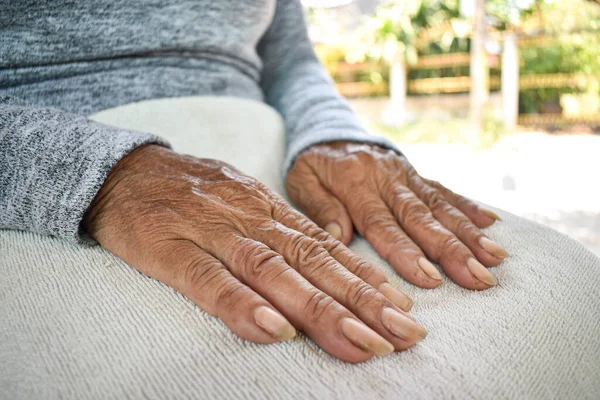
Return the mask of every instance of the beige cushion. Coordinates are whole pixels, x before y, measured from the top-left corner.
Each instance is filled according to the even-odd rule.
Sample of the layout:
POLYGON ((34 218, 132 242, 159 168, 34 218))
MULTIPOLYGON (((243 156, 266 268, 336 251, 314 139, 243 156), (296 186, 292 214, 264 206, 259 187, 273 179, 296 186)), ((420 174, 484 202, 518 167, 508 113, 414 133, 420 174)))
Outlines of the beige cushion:
MULTIPOLYGON (((171 288, 141 274, 99 247, 88 248, 76 247, 57 239, 16 231, 0 231, 0 397, 8 399, 99 398, 305 399, 309 398, 514 399, 600 399, 600 260, 574 241, 554 231, 499 210, 503 220, 485 231, 513 255, 494 270, 501 285, 481 293, 462 289, 446 279, 438 290, 417 289, 398 278, 362 238, 354 241, 351 248, 387 271, 394 285, 406 291, 415 301, 414 315, 429 331, 429 337, 410 350, 354 366, 328 356, 303 335, 289 342, 266 346, 249 343, 236 337, 217 319, 209 316, 171 288)), ((106 111, 94 116, 99 121, 161 134, 173 143, 176 150, 199 156, 222 159, 263 180, 273 189, 281 192, 280 172, 284 143, 280 116, 266 106, 252 101, 223 98, 189 98, 150 101, 106 111)))

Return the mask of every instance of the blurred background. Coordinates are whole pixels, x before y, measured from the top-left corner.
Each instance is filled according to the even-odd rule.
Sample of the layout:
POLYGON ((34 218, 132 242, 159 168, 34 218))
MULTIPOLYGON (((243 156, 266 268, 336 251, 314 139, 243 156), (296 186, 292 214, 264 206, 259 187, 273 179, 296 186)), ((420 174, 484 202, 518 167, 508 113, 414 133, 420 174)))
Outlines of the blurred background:
POLYGON ((391 137, 423 176, 438 180, 453 190, 486 203, 550 226, 576 239, 600 256, 600 0, 404 0, 388 1, 366 0, 302 0, 307 9, 310 33, 317 53, 335 81, 341 94, 347 98, 372 132, 391 137))

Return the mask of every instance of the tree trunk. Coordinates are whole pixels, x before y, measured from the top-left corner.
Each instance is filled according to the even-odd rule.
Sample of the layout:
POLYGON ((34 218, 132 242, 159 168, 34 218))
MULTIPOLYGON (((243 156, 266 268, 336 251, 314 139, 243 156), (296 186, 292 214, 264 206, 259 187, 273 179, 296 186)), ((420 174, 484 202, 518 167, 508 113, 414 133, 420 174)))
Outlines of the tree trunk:
POLYGON ((512 129, 516 128, 518 117, 519 78, 519 67, 518 44, 516 34, 509 30, 505 35, 504 40, 502 60, 502 67, 501 72, 502 76, 501 84, 503 107, 503 120, 505 128, 512 129))
POLYGON ((470 103, 470 115, 472 128, 471 133, 472 137, 470 138, 473 144, 478 145, 483 126, 483 121, 485 105, 489 97, 487 83, 487 59, 485 49, 486 28, 485 15, 485 0, 476 0, 474 18, 474 26, 471 44, 471 53, 470 74, 471 80, 470 103))
POLYGON ((384 122, 389 125, 395 126, 399 126, 406 122, 406 107, 407 85, 407 76, 406 65, 403 54, 397 54, 394 58, 390 66, 390 84, 389 82, 390 100, 389 107, 384 116, 384 122))

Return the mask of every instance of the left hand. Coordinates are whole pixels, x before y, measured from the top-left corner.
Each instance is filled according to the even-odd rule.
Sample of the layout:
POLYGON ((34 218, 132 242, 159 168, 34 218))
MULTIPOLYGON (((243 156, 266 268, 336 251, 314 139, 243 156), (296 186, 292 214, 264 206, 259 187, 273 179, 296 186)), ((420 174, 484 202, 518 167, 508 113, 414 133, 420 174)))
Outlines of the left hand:
POLYGON ((445 188, 439 183, 422 178, 404 157, 375 145, 340 142, 314 145, 300 154, 287 176, 286 187, 291 200, 319 225, 347 245, 351 241, 354 227, 373 247, 406 280, 420 287, 429 288, 437 287, 442 281, 442 275, 429 260, 439 263, 446 274, 459 285, 466 288, 480 290, 496 285, 497 281, 487 268, 498 264, 508 255, 504 249, 484 235, 480 229, 493 224, 498 218, 493 212, 483 209, 473 202, 445 188))

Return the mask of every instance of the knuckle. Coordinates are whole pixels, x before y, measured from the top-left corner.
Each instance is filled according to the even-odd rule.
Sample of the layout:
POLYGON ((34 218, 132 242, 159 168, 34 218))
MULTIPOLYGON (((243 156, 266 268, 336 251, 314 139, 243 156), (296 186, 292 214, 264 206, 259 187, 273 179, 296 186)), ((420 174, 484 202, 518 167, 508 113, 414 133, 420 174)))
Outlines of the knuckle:
POLYGON ((240 311, 240 306, 244 299, 242 293, 243 285, 224 285, 222 289, 218 293, 215 300, 216 305, 216 316, 221 317, 224 315, 230 315, 240 311))
POLYGON ((319 322, 326 314, 330 309, 334 308, 337 304, 333 298, 320 291, 316 291, 306 302, 303 307, 308 324, 313 324, 319 322))
POLYGON ((258 278, 264 277, 268 272, 272 270, 270 266, 274 261, 281 258, 281 256, 273 252, 265 250, 256 255, 254 259, 249 260, 247 270, 249 274, 258 278))
POLYGON ((342 243, 336 241, 328 250, 332 257, 338 261, 340 265, 363 280, 372 284, 377 285, 388 280, 384 272, 350 250, 342 243))
POLYGON ((369 242, 374 241, 388 241, 392 238, 396 236, 396 232, 398 228, 396 223, 388 219, 383 219, 376 223, 371 224, 367 224, 364 230, 364 236, 369 242))
POLYGON ((326 231, 317 226, 311 226, 305 230, 306 234, 316 240, 324 244, 329 246, 332 250, 337 249, 342 243, 338 241, 326 231))
POLYGON ((456 252, 462 245, 460 241, 454 236, 450 235, 440 241, 438 248, 437 260, 433 261, 437 261, 442 258, 450 255, 456 252))
POLYGON ((293 254, 300 254, 300 253, 307 245, 306 241, 306 237, 302 235, 295 235, 291 240, 289 244, 291 246, 291 250, 293 254))
POLYGON ((348 256, 349 261, 352 263, 355 258, 359 259, 361 258, 350 252, 350 251, 343 243, 336 240, 327 233, 328 232, 323 231, 324 235, 324 241, 328 247, 327 246, 327 250, 332 257, 348 256))
POLYGON ((370 232, 376 229, 386 227, 390 225, 390 220, 389 215, 386 215, 386 213, 382 213, 379 209, 372 207, 368 207, 366 212, 364 212, 362 220, 365 232, 370 232))
POLYGON ((268 232, 272 230, 273 230, 274 226, 275 225, 274 220, 267 218, 256 218, 250 217, 247 221, 248 224, 258 230, 268 232))
POLYGON ((357 282, 352 283, 346 291, 346 304, 351 304, 358 309, 366 309, 373 305, 380 305, 381 303, 378 298, 378 294, 376 290, 372 287, 363 281, 357 280, 357 282))
POLYGON ((240 256, 243 260, 238 264, 242 266, 242 275, 247 279, 255 278, 259 279, 265 276, 271 270, 270 265, 274 262, 282 258, 281 256, 270 249, 266 246, 262 245, 246 245, 245 248, 239 251, 240 256))
POLYGON ((311 220, 301 213, 294 210, 289 210, 286 214, 282 215, 280 221, 285 225, 292 226, 296 231, 304 233, 307 236, 320 240, 316 238, 323 238, 323 233, 327 234, 320 228, 311 220))
POLYGON ((407 224, 412 225, 419 225, 432 217, 431 212, 424 204, 415 200, 411 200, 406 202, 404 208, 400 210, 400 217, 402 221, 407 224))
POLYGON ((386 276, 382 271, 356 256, 354 256, 349 262, 353 267, 351 271, 365 281, 374 282, 380 283, 386 280, 386 276))
POLYGON ((298 264, 298 268, 309 273, 310 269, 319 269, 323 267, 332 260, 328 253, 319 242, 306 236, 299 235, 298 237, 293 240, 293 250, 296 255, 296 260, 298 264))
POLYGON ((213 299, 209 298, 209 294, 214 290, 219 291, 220 279, 222 276, 222 269, 217 263, 199 259, 195 259, 186 266, 183 277, 184 283, 184 294, 192 294, 199 302, 202 309, 211 315, 216 315, 216 303, 213 299))
POLYGON ((431 210, 444 211, 448 210, 448 206, 449 204, 447 202, 439 192, 435 190, 432 190, 432 191, 427 198, 427 204, 431 210))
POLYGON ((216 262, 206 259, 196 258, 187 263, 185 268, 183 278, 186 286, 195 290, 200 289, 208 285, 213 280, 217 278, 220 267, 216 262))
POLYGON ((468 233, 473 231, 474 227, 471 221, 465 218, 461 218, 457 223, 456 226, 456 230, 459 232, 463 232, 468 233))
POLYGON ((271 198, 271 208, 272 212, 271 213, 272 217, 274 217, 278 216, 282 218, 290 218, 290 208, 286 202, 279 199, 277 199, 271 198))

